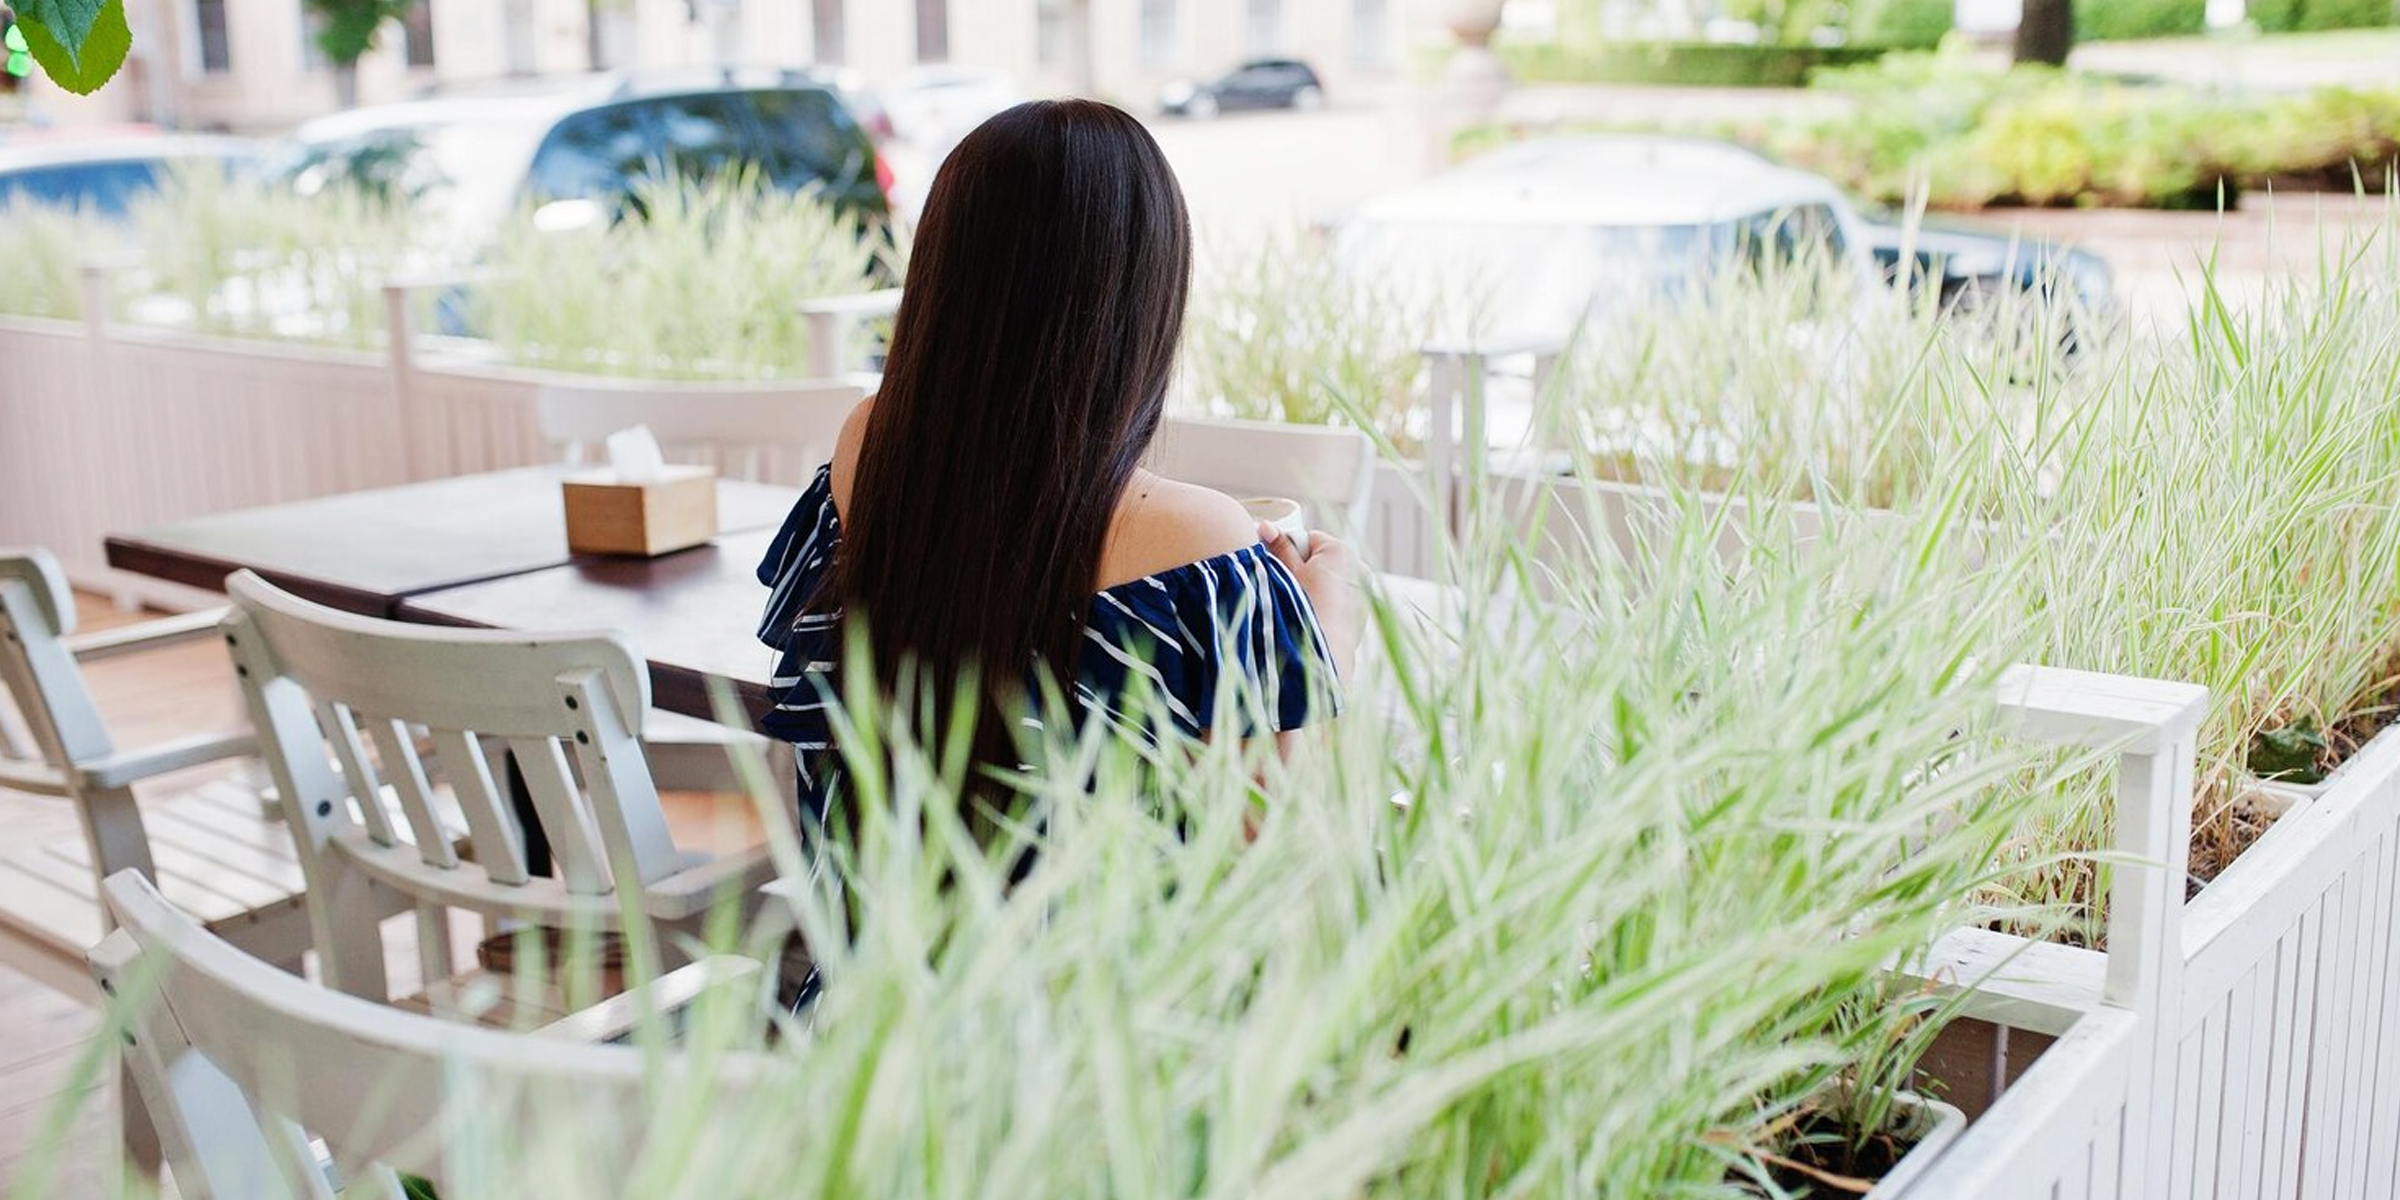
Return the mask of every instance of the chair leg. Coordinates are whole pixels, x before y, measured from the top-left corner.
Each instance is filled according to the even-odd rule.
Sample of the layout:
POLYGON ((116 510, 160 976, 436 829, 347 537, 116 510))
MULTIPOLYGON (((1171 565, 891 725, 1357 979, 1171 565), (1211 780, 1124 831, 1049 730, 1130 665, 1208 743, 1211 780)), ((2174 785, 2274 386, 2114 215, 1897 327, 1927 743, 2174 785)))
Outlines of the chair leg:
POLYGON ((163 1152, 157 1131, 139 1093, 130 1066, 120 1062, 117 1085, 123 1147, 126 1160, 131 1167, 154 1179, 162 1173, 163 1152))

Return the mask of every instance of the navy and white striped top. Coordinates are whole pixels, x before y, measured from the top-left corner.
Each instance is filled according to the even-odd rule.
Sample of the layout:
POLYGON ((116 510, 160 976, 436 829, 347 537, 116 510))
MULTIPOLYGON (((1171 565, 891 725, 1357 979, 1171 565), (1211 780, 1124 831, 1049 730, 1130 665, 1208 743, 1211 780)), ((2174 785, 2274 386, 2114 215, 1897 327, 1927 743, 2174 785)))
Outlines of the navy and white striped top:
MULTIPOLYGON (((1119 718, 1118 704, 1130 692, 1145 685, 1180 732, 1195 737, 1222 723, 1238 722, 1245 736, 1295 729, 1341 708, 1331 656, 1313 606, 1294 576, 1262 543, 1110 587, 1094 595, 1086 622, 1088 644, 1078 660, 1073 701, 1086 713, 1119 718)), ((811 603, 829 575, 841 534, 827 463, 796 503, 758 568, 758 579, 772 590, 757 636, 781 654, 772 681, 773 710, 761 721, 762 730, 799 750, 801 800, 812 815, 821 817, 837 775, 826 705, 840 695, 837 661, 841 656, 840 611, 811 612, 811 603)), ((1147 732, 1135 722, 1118 721, 1138 736, 1147 732)))

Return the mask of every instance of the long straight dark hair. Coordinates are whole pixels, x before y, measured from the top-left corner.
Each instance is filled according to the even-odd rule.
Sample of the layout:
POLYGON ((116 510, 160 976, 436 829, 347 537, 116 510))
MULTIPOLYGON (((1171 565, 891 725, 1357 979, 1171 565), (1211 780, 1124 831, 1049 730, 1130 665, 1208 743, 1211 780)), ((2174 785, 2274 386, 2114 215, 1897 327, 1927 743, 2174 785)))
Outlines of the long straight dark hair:
POLYGON ((882 381, 856 463, 828 599, 863 622, 882 696, 928 715, 918 737, 933 738, 959 688, 972 679, 978 692, 975 760, 986 767, 1013 766, 1015 715, 1026 706, 1028 670, 1045 670, 1065 687, 1072 677, 1105 543, 1122 494, 1157 431, 1182 325, 1190 276, 1191 240, 1184 198, 1158 144, 1134 117, 1098 101, 1062 100, 1025 103, 991 118, 956 146, 937 175, 917 231, 882 381))

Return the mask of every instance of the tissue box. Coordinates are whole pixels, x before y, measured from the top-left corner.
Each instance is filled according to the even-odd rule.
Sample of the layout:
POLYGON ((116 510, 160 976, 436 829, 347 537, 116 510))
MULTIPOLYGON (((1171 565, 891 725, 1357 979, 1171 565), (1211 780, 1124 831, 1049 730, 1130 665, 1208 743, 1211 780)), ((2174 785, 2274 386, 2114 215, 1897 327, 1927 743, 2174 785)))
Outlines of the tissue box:
POLYGON ((655 556, 703 544, 714 538, 718 528, 716 472, 706 467, 669 465, 656 479, 635 483, 620 482, 613 470, 568 477, 562 485, 568 547, 575 554, 655 556))

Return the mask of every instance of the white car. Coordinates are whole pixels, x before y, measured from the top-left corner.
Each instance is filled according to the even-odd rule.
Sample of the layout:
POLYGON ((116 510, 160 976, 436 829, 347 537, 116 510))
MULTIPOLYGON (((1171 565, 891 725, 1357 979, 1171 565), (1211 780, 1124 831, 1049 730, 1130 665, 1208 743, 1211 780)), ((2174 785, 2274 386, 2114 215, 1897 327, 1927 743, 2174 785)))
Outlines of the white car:
MULTIPOLYGON (((1482 396, 1488 443, 1502 465, 1554 469, 1559 453, 1538 449, 1534 381, 1536 357, 1610 335, 1611 316, 1678 302, 1732 264, 1764 258, 1817 262, 1869 295, 1877 278, 1862 219, 1841 192, 1820 176, 1785 168, 1728 143, 1658 136, 1598 135, 1533 139, 1493 152, 1434 179, 1384 195, 1363 205, 1335 234, 1335 257, 1344 273, 1410 305, 1439 343, 1493 352, 1482 396)), ((1813 354, 1836 355, 1841 332, 1808 321, 1785 334, 1813 354)))
POLYGON ((1866 287, 1875 277, 1865 224, 1841 191, 1819 176, 1781 167, 1732 144, 1672 137, 1596 135, 1535 139, 1506 147, 1428 181, 1370 200, 1339 227, 1334 246, 1345 271, 1439 305, 1450 337, 1522 344, 1562 342, 1614 307, 1673 299, 1739 255, 1819 255, 1866 287))

